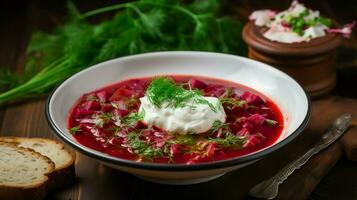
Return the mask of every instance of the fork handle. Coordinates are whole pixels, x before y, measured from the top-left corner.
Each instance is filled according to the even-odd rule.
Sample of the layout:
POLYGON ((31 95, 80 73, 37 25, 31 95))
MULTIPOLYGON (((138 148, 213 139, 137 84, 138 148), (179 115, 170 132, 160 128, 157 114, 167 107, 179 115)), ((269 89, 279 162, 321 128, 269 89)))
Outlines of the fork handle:
POLYGON ((280 184, 286 180, 295 170, 301 168, 311 157, 319 152, 319 149, 315 148, 313 148, 308 151, 305 154, 294 161, 290 163, 281 170, 276 174, 274 176, 272 179, 273 180, 280 184))
POLYGON ((273 177, 272 180, 277 182, 279 184, 286 180, 295 170, 301 168, 311 157, 319 152, 323 149, 331 144, 337 140, 346 130, 349 126, 351 122, 351 115, 347 113, 341 115, 334 123, 332 127, 330 127, 322 137, 319 143, 318 143, 305 153, 297 159, 291 163, 290 163, 286 166, 273 177))

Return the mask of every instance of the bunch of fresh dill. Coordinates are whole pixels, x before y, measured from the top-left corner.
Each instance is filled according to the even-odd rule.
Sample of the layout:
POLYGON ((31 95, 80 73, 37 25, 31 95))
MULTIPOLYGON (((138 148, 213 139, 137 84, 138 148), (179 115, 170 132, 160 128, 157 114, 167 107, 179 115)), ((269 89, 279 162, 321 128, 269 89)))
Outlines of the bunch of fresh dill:
POLYGON ((69 4, 69 15, 68 20, 63 26, 59 27, 52 33, 37 32, 33 34, 27 50, 29 57, 24 73, 20 75, 13 73, 6 69, 0 72, 0 105, 27 97, 46 93, 71 75, 91 65, 114 58, 128 55, 154 51, 175 50, 196 50, 222 52, 241 55, 245 54, 245 47, 241 39, 241 33, 242 25, 237 21, 225 16, 219 16, 219 10, 222 3, 218 0, 195 0, 188 4, 184 4, 178 0, 140 0, 127 3, 118 4, 94 10, 80 14, 73 4, 69 4), (90 24, 87 19, 106 12, 116 13, 112 18, 97 24, 90 24))

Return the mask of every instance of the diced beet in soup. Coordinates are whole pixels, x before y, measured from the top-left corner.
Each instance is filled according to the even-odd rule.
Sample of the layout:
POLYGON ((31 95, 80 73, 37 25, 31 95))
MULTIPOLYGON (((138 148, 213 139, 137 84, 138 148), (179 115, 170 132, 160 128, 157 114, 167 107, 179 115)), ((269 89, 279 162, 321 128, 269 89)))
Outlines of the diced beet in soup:
POLYGON ((277 105, 270 99, 250 88, 233 82, 223 80, 204 77, 176 75, 167 76, 176 84, 188 90, 194 90, 206 97, 218 97, 226 115, 226 121, 222 123, 214 123, 208 132, 197 134, 182 134, 170 132, 156 126, 151 126, 143 122, 143 117, 139 110, 141 97, 145 96, 149 85, 155 77, 136 78, 122 81, 83 95, 76 103, 71 110, 68 117, 68 128, 78 142, 90 148, 119 158, 133 160, 139 162, 174 163, 183 164, 192 164, 216 161, 234 158, 249 154, 272 145, 280 136, 284 126, 283 116, 277 105))

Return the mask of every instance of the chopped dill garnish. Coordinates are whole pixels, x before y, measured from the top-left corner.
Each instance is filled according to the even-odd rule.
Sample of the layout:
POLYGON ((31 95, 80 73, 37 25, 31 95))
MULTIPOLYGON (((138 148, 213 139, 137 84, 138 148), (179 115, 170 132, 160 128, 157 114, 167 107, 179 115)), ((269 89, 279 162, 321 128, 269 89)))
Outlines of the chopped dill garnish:
POLYGON ((140 156, 150 160, 154 159, 153 158, 165 156, 165 152, 162 149, 153 147, 148 143, 144 141, 139 138, 140 132, 136 132, 135 131, 128 133, 127 137, 129 146, 134 152, 140 156))
POLYGON ((95 126, 98 127, 103 128, 104 123, 105 123, 103 119, 99 118, 95 119, 94 120, 95 126))
POLYGON ((104 130, 108 132, 112 132, 116 133, 122 130, 123 130, 123 128, 119 126, 112 126, 114 127, 107 128, 104 130))
POLYGON ((86 101, 96 101, 97 99, 97 97, 93 95, 89 95, 86 97, 86 101))
POLYGON ((213 133, 217 131, 222 128, 223 129, 227 130, 229 128, 227 124, 220 122, 222 121, 217 120, 215 121, 214 122, 210 130, 211 133, 213 133))
POLYGON ((96 127, 100 127, 102 128, 104 124, 105 124, 111 121, 112 117, 112 114, 110 113, 102 113, 98 115, 94 115, 92 116, 96 127))
POLYGON ((246 141, 246 138, 237 136, 231 133, 231 131, 229 127, 226 123, 222 123, 221 121, 216 120, 213 124, 212 128, 210 130, 211 133, 213 133, 221 129, 224 136, 224 138, 219 138, 221 137, 214 138, 210 137, 209 140, 210 141, 216 142, 218 146, 225 147, 235 147, 242 148, 246 141))
POLYGON ((149 101, 157 107, 161 107, 166 102, 168 107, 172 107, 173 109, 181 107, 190 106, 193 110, 195 107, 193 104, 205 104, 209 106, 214 112, 217 112, 217 108, 211 103, 205 99, 204 99, 201 90, 191 89, 190 84, 188 90, 184 88, 182 84, 175 84, 173 80, 169 78, 165 77, 160 77, 153 80, 150 84, 146 92, 147 98, 148 96, 149 101), (189 100, 193 102, 192 105, 188 105, 189 100))
POLYGON ((105 121, 110 121, 113 116, 111 113, 102 113, 100 116, 100 118, 104 120, 105 121))
POLYGON ((233 89, 230 87, 226 88, 225 87, 225 92, 219 97, 223 98, 227 97, 227 98, 233 94, 233 89))
POLYGON ((75 126, 69 129, 70 133, 74 135, 75 134, 80 131, 81 131, 80 127, 79 126, 75 126))
POLYGON ((220 102, 223 104, 227 104, 227 106, 229 109, 233 109, 235 107, 239 107, 241 108, 245 106, 246 104, 247 106, 247 102, 244 100, 240 100, 233 98, 220 98, 220 102))
POLYGON ((330 27, 332 26, 332 22, 330 19, 322 17, 306 18, 310 13, 310 11, 306 9, 297 16, 288 15, 285 20, 291 28, 293 32, 297 33, 298 35, 303 36, 304 34, 304 29, 319 24, 326 25, 324 26, 330 27))
POLYGON ((266 119, 265 122, 270 126, 276 126, 274 125, 278 124, 278 122, 274 120, 268 119, 266 119))
POLYGON ((123 118, 122 121, 123 123, 128 125, 132 125, 137 122, 143 119, 145 115, 145 110, 143 109, 139 112, 133 112, 123 118))
POLYGON ((139 100, 136 98, 128 98, 124 100, 125 104, 129 107, 133 107, 131 106, 135 105, 135 103, 139 100))
POLYGON ((172 143, 177 144, 181 144, 191 146, 195 144, 195 140, 194 136, 190 135, 176 135, 174 140, 172 140, 172 143))
POLYGON ((209 138, 210 141, 213 141, 217 143, 219 145, 217 146, 226 147, 235 147, 242 148, 246 141, 247 140, 243 137, 240 137, 232 134, 232 133, 227 132, 225 136, 225 138, 209 138))

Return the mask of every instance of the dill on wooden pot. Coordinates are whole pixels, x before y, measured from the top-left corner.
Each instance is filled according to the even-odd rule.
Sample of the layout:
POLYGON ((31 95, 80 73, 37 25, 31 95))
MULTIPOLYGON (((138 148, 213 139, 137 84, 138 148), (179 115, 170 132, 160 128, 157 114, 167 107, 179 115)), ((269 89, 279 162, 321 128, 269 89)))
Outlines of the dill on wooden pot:
POLYGON ((242 28, 241 23, 229 17, 220 14, 222 1, 216 0, 195 0, 185 4, 178 0, 137 0, 113 5, 81 13, 76 8, 73 3, 69 3, 68 19, 62 26, 58 27, 51 33, 37 32, 33 33, 27 52, 29 57, 23 74, 16 74, 7 69, 0 72, 0 106, 12 101, 47 93, 64 80, 75 73, 92 65, 111 59, 123 56, 154 51, 181 50, 190 50, 209 51, 245 55, 245 46, 240 37, 242 28), (104 13, 112 13, 113 17, 96 24, 89 23, 88 20, 104 13))

